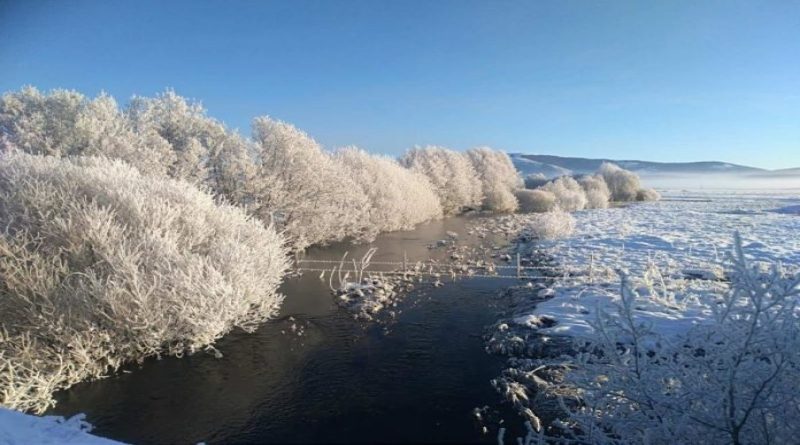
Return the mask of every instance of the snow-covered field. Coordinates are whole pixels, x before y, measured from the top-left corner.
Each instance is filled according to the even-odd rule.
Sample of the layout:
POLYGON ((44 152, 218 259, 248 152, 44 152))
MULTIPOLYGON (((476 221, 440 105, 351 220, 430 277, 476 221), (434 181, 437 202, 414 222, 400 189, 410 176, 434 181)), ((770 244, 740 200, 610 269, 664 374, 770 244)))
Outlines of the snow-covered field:
POLYGON ((44 445, 48 444, 81 445, 118 445, 121 443, 89 434, 91 426, 84 421, 84 416, 80 414, 67 419, 57 416, 49 416, 41 417, 10 410, 0 407, 0 445, 44 445))
POLYGON ((591 323, 598 309, 618 301, 620 278, 618 270, 629 274, 640 296, 637 306, 637 314, 641 320, 652 324, 655 331, 665 334, 683 332, 693 324, 702 322, 710 316, 711 295, 725 291, 724 269, 733 241, 734 231, 741 234, 745 251, 753 261, 781 261, 786 269, 797 269, 800 265, 800 216, 797 211, 800 198, 798 191, 788 192, 699 192, 674 191, 665 193, 661 202, 637 203, 622 207, 600 210, 586 210, 574 213, 577 228, 570 237, 544 242, 542 247, 571 273, 556 284, 554 298, 539 304, 533 313, 516 317, 515 322, 530 326, 542 315, 557 320, 555 326, 539 329, 550 334, 581 335, 592 333, 591 323))

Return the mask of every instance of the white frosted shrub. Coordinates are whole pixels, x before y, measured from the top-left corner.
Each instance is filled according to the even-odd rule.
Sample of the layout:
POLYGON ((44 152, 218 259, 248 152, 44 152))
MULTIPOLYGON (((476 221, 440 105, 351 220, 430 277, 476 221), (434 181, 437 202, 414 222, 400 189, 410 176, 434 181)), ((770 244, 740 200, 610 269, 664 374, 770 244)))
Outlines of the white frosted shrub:
POLYGON ((586 194, 583 189, 577 181, 570 177, 564 176, 544 185, 540 189, 552 193, 555 197, 557 207, 563 211, 570 212, 585 209, 587 202, 586 194))
POLYGON ((364 232, 364 222, 368 220, 369 202, 361 188, 348 173, 312 138, 292 125, 266 117, 258 117, 253 122, 253 137, 257 146, 257 163, 249 193, 252 197, 252 211, 263 221, 272 221, 287 234, 293 247, 301 250, 310 245, 328 243, 362 236, 364 232))
POLYGON ((546 176, 542 173, 536 173, 528 175, 524 179, 524 185, 526 189, 535 189, 544 185, 549 181, 546 176))
POLYGON ((554 194, 548 191, 542 190, 533 190, 521 189, 516 191, 516 195, 519 205, 519 211, 523 213, 541 213, 553 211, 556 207, 556 198, 554 194))
POLYGON ((211 196, 185 182, 147 177, 121 162, 100 158, 63 158, 35 156, 15 151, 0 156, 0 224, 3 228, 0 245, 0 404, 14 409, 42 411, 52 404, 51 393, 80 381, 101 376, 125 363, 154 355, 191 353, 207 346, 235 327, 250 329, 275 314, 283 298, 276 291, 288 264, 283 239, 276 231, 246 217, 239 208, 216 204, 211 196))
POLYGON ((367 236, 373 237, 380 232, 412 229, 417 224, 442 217, 442 208, 438 197, 428 179, 424 175, 402 167, 395 159, 380 155, 374 155, 354 147, 346 147, 335 152, 335 160, 341 165, 343 174, 352 178, 359 185, 361 193, 368 197, 369 209, 363 224, 367 236))
POLYGON ((407 151, 400 159, 400 163, 407 168, 426 176, 433 186, 439 196, 443 211, 445 215, 451 215, 459 213, 468 208, 476 208, 480 206, 483 198, 481 182, 475 169, 467 157, 460 153, 441 147, 430 146, 424 148, 416 147, 407 151))
POLYGON ((92 100, 75 91, 57 90, 44 94, 32 87, 26 87, 19 91, 6 93, 0 99, 0 143, 12 146, 27 153, 60 156, 94 155, 120 159, 149 174, 164 175, 173 158, 169 146, 155 133, 137 131, 120 110, 112 97, 103 94, 92 100))
POLYGON ((725 294, 698 297, 712 298, 710 322, 695 325, 689 331, 668 335, 654 331, 652 325, 640 322, 635 315, 641 298, 622 274, 621 296, 612 311, 601 311, 593 326, 597 332, 577 345, 582 352, 571 363, 561 390, 578 395, 579 404, 570 408, 565 430, 564 443, 612 444, 670 443, 691 444, 717 444, 796 443, 800 433, 797 416, 800 411, 800 324, 798 320, 797 300, 800 296, 800 275, 785 272, 778 263, 768 270, 749 264, 737 235, 733 262, 730 272, 730 289, 725 294))
POLYGON ((661 195, 655 190, 651 188, 645 188, 637 191, 636 201, 657 201, 661 199, 661 195))
POLYGON ((562 238, 570 235, 574 232, 575 224, 575 220, 573 216, 566 212, 560 210, 556 210, 550 212, 534 215, 532 219, 525 230, 526 234, 542 240, 562 238))
POLYGON ((509 156, 504 152, 486 147, 478 147, 467 151, 466 154, 470 160, 481 182, 483 198, 483 209, 495 212, 513 212, 519 207, 513 191, 524 185, 509 156))
POLYGON ((618 202, 629 201, 634 201, 637 196, 637 191, 641 188, 639 176, 630 171, 623 169, 612 163, 604 162, 599 169, 599 174, 602 175, 611 193, 611 199, 618 202))
POLYGON ((593 175, 591 176, 584 176, 578 179, 579 184, 582 186, 586 195, 587 201, 586 207, 591 209, 606 208, 608 207, 611 196, 610 191, 604 179, 601 175, 593 175))
POLYGON ((172 156, 169 162, 165 159, 169 175, 174 178, 181 179, 206 187, 216 195, 232 202, 238 202, 242 199, 241 190, 245 182, 253 173, 252 148, 251 143, 234 132, 229 131, 223 124, 208 116, 200 103, 183 98, 170 89, 154 98, 143 97, 134 97, 125 111, 126 116, 136 131, 142 134, 153 134, 171 150, 172 156))

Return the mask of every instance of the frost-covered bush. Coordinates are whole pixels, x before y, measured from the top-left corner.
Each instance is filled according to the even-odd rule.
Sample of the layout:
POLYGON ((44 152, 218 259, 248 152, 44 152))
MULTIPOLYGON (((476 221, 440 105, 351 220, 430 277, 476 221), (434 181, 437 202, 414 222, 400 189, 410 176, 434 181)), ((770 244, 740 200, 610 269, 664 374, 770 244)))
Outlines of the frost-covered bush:
POLYGON ((524 230, 524 234, 543 240, 555 239, 568 236, 574 232, 575 224, 575 220, 573 216, 566 212, 560 210, 556 210, 550 212, 534 215, 524 230))
POLYGON ((523 213, 541 213, 553 211, 556 207, 556 198, 554 194, 548 191, 539 189, 535 190, 520 189, 514 192, 519 204, 519 211, 523 213))
POLYGON ((513 191, 523 186, 521 179, 509 156, 504 152, 486 147, 478 147, 467 151, 466 154, 470 160, 481 182, 483 198, 483 209, 495 212, 513 212, 519 207, 513 191))
POLYGON ((125 363, 160 354, 179 354, 201 350, 235 327, 250 329, 275 314, 283 298, 276 291, 288 263, 283 239, 276 231, 248 218, 239 208, 215 204, 213 197, 185 182, 144 176, 124 163, 103 158, 63 158, 36 156, 14 151, 0 156, 0 300, 0 404, 16 409, 42 411, 52 404, 51 393, 83 380, 99 377, 125 363))
POLYGON ((125 111, 126 117, 139 134, 154 134, 172 151, 172 158, 163 160, 167 166, 169 176, 205 186, 217 196, 225 198, 231 202, 238 202, 243 198, 241 194, 244 184, 253 173, 250 142, 236 133, 229 130, 221 123, 207 115, 205 110, 200 103, 183 98, 170 89, 155 97, 134 97, 125 111))
POLYGON ((366 236, 370 238, 380 232, 412 229, 417 224, 442 217, 442 209, 438 196, 426 176, 403 167, 393 158, 368 153, 355 147, 348 147, 335 151, 335 158, 343 174, 352 178, 359 186, 361 191, 368 199, 368 207, 367 214, 362 222, 366 236))
POLYGON ((545 184, 549 181, 545 175, 541 173, 537 173, 528 175, 524 179, 524 187, 527 189, 535 189, 540 187, 545 184))
POLYGON ((611 197, 610 191, 604 179, 601 175, 593 175, 589 176, 583 176, 577 180, 584 190, 587 200, 586 208, 594 209, 601 208, 607 208, 611 197))
POLYGON ((475 208, 480 207, 483 199, 482 190, 482 184, 474 167, 465 155, 442 147, 429 146, 422 148, 418 147, 408 150, 400 159, 400 164, 414 171, 423 174, 430 180, 440 199, 444 215, 451 215, 459 213, 467 208, 475 208))
POLYGON ((121 159, 143 171, 156 175, 164 175, 174 158, 169 146, 155 133, 138 131, 127 119, 110 96, 103 94, 91 100, 76 91, 54 90, 45 94, 32 87, 26 87, 19 91, 4 94, 0 101, 0 145, 9 145, 28 153, 58 156, 94 155, 121 159))
POLYGON ((634 201, 637 195, 637 191, 641 188, 639 176, 634 173, 624 169, 612 163, 604 162, 599 169, 599 174, 602 175, 611 193, 611 200, 620 202, 627 201, 634 201))
POLYGON ((284 230, 294 248, 301 250, 310 245, 339 241, 350 237, 357 238, 363 234, 364 222, 368 220, 369 203, 368 198, 354 180, 314 139, 290 124, 260 116, 253 121, 253 137, 257 145, 256 170, 249 186, 253 202, 251 206, 252 212, 265 222, 274 222, 280 230, 284 230))
POLYGON ((657 201, 661 199, 661 195, 655 190, 651 188, 644 188, 637 191, 636 201, 657 201))
POLYGON ((551 193, 555 196, 557 207, 562 210, 568 212, 585 209, 587 203, 587 199, 583 189, 579 183, 574 179, 567 176, 563 176, 538 188, 551 193))
POLYGON ((800 435, 800 423, 796 420, 800 409, 800 322, 797 304, 800 297, 800 275, 785 273, 778 264, 768 271, 749 264, 737 235, 729 291, 709 304, 712 315, 708 323, 699 324, 688 331, 668 336, 655 332, 649 324, 637 322, 636 311, 640 297, 623 274, 620 299, 613 312, 601 312, 594 325, 597 334, 577 347, 581 352, 570 366, 563 387, 577 392, 580 403, 570 408, 566 434, 575 435, 578 443, 605 444, 678 443, 729 444, 794 443, 800 435))

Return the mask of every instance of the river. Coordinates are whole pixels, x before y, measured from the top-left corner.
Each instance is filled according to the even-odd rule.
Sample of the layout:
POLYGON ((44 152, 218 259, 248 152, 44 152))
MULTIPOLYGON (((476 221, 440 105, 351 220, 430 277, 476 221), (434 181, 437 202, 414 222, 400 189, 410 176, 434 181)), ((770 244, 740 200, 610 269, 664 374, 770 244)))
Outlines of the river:
MULTIPOLYGON (((472 413, 473 408, 501 400, 489 383, 504 367, 504 359, 485 353, 482 335, 486 326, 496 321, 504 303, 498 292, 514 280, 479 278, 444 280, 444 286, 419 285, 398 304, 393 317, 388 311, 372 322, 359 321, 335 304, 326 280, 320 280, 318 272, 287 279, 281 289, 286 297, 278 317, 264 324, 254 333, 232 332, 215 345, 223 357, 204 352, 181 358, 148 359, 141 365, 133 365, 103 380, 79 384, 57 394, 58 405, 47 414, 69 415, 84 412, 98 435, 133 443, 326 443, 337 442, 388 443, 406 442, 497 443, 494 433, 484 434, 472 413)), ((432 258, 445 259, 449 255, 445 249, 429 249, 430 244, 447 237, 448 230, 459 233, 459 244, 480 242, 466 234, 469 217, 456 217, 423 225, 413 231, 384 234, 370 245, 379 248, 374 261, 398 261, 405 254, 410 260, 432 258)), ((309 250, 306 259, 336 259, 346 251, 356 258, 371 246, 343 244, 309 250)))

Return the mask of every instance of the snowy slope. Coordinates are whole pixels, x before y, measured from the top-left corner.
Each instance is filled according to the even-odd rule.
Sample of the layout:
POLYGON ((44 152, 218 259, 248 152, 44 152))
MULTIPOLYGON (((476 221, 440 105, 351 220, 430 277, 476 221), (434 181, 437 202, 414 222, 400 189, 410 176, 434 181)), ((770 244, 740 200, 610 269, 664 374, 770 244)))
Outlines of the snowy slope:
POLYGON ((10 410, 0 407, 0 444, 5 445, 79 445, 118 445, 121 443, 89 434, 91 426, 85 422, 82 414, 66 419, 56 416, 49 416, 41 417, 10 410))
POLYGON ((522 155, 516 154, 511 154, 510 156, 515 167, 523 177, 533 174, 542 174, 549 178, 574 174, 571 170, 556 166, 533 160, 527 158, 522 155))
POLYGON ((631 160, 592 159, 588 158, 564 157, 549 155, 517 154, 509 154, 520 172, 524 175, 526 170, 533 169, 535 165, 542 173, 549 177, 557 176, 568 173, 554 174, 560 171, 567 171, 576 174, 583 174, 595 172, 603 162, 611 162, 640 174, 719 174, 723 173, 730 174, 768 174, 772 173, 765 170, 730 163, 713 161, 701 162, 668 163, 631 160))

